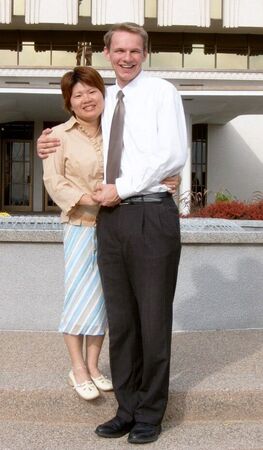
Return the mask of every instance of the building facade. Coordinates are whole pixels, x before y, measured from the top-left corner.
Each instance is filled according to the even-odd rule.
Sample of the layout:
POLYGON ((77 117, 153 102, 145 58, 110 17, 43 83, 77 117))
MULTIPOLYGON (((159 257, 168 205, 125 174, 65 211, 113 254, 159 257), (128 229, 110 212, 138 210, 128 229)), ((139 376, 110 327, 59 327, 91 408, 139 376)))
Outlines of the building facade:
POLYGON ((63 108, 59 85, 61 76, 68 70, 76 65, 90 65, 99 70, 107 85, 114 83, 114 73, 103 55, 103 36, 112 23, 126 21, 135 22, 144 26, 149 34, 149 54, 143 68, 154 76, 165 78, 175 85, 182 95, 187 122, 189 157, 183 172, 180 194, 187 201, 182 203, 182 208, 188 209, 190 191, 200 192, 207 201, 213 201, 216 192, 227 191, 237 198, 243 200, 250 200, 263 190, 263 150, 262 146, 263 112, 263 0, 255 0, 0 0, 0 146, 1 150, 0 167, 0 210, 16 213, 48 213, 57 210, 44 190, 42 179, 42 163, 36 155, 36 140, 42 129, 65 120, 67 116, 63 108))

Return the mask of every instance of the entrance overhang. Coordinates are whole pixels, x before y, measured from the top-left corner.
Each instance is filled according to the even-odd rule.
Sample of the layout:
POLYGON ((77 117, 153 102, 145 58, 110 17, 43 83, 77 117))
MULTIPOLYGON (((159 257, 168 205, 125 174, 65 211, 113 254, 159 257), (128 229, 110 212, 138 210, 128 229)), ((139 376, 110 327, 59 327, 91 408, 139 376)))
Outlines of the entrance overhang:
MULTIPOLYGON (((174 84, 180 92, 183 99, 185 110, 192 118, 192 123, 224 124, 240 115, 255 114, 263 114, 263 72, 255 72, 245 71, 241 72, 209 71, 162 71, 152 70, 147 71, 150 75, 165 78, 174 84)), ((23 120, 58 121, 64 121, 68 116, 63 109, 63 103, 59 86, 61 76, 69 69, 54 69, 50 68, 42 69, 5 68, 0 70, 0 122, 23 120)), ((114 83, 114 71, 106 69, 99 70, 107 85, 114 83)))
POLYGON ((238 116, 243 115, 263 114, 263 91, 204 91, 200 92, 192 91, 180 91, 183 99, 185 111, 191 115, 193 124, 199 123, 216 124, 224 124, 238 116))

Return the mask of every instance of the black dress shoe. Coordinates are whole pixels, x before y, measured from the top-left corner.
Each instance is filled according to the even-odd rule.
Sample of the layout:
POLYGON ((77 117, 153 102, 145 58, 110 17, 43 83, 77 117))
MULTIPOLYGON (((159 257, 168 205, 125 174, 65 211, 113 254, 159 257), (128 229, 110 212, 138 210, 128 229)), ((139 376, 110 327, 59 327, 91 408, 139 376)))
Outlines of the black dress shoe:
POLYGON ((153 442, 157 440, 159 435, 161 432, 161 425, 154 425, 146 423, 139 422, 134 425, 134 426, 130 432, 128 438, 128 443, 141 444, 153 442))
POLYGON ((134 425, 134 422, 127 422, 123 419, 117 416, 111 420, 100 425, 96 428, 95 432, 98 436, 108 438, 117 438, 121 437, 130 432, 134 425))

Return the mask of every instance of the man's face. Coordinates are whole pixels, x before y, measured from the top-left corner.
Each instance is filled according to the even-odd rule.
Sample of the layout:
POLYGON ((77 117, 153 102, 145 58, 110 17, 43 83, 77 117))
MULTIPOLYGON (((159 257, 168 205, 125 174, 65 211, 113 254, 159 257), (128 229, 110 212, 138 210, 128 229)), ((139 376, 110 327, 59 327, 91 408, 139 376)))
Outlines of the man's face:
POLYGON ((147 56, 147 52, 143 48, 143 41, 141 36, 137 34, 124 31, 115 31, 112 37, 110 49, 105 48, 104 53, 106 57, 111 63, 116 75, 117 80, 120 87, 123 87, 135 78, 140 72, 142 68, 142 64, 145 60, 147 56))

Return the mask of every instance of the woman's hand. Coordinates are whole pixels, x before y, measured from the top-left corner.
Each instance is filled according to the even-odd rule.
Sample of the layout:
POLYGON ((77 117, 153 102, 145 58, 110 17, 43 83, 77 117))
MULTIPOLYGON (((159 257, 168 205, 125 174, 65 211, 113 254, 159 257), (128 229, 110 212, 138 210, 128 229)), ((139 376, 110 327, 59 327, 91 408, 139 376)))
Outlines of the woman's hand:
POLYGON ((79 205, 88 206, 94 206, 99 204, 99 202, 95 200, 88 194, 83 194, 78 203, 79 205))
POLYGON ((181 182, 181 177, 179 174, 171 177, 168 177, 161 181, 161 184, 165 184, 168 188, 168 190, 171 194, 175 194, 181 182))

